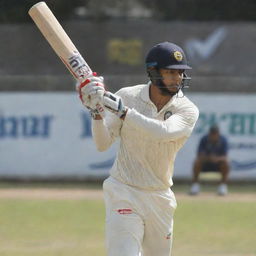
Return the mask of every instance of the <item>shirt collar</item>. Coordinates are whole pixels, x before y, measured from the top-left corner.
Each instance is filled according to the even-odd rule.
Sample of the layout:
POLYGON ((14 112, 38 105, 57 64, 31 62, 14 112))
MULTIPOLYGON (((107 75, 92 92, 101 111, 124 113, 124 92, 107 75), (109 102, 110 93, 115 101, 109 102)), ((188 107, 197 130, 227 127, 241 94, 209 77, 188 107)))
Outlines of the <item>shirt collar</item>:
POLYGON ((148 82, 142 89, 140 95, 141 99, 146 102, 151 102, 149 95, 149 91, 151 82, 148 82))

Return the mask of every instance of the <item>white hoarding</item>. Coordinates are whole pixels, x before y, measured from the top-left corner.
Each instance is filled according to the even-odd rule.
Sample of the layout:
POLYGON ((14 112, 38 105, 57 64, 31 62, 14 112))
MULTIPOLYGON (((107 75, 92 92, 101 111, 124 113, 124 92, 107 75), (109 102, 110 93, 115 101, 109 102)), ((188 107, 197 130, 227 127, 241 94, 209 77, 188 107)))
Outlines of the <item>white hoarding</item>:
POLYGON ((178 155, 176 161, 175 175, 178 177, 185 177, 191 174, 192 165, 195 157, 198 144, 201 137, 208 132, 209 127, 213 124, 218 124, 222 134, 229 140, 229 156, 231 167, 230 179, 256 179, 256 108, 256 95, 240 94, 218 94, 214 93, 202 94, 198 93, 196 94, 190 94, 189 97, 199 108, 200 112, 200 116, 192 135, 178 155))
POLYGON ((104 176, 110 167, 116 150, 113 148, 104 153, 98 153, 92 141, 90 125, 90 117, 88 113, 81 104, 76 93, 56 93, 0 93, 0 138, 1 142, 0 149, 0 175, 10 177, 73 177, 104 176))
MULTIPOLYGON (((76 93, 67 92, 43 93, 24 93, 0 93, 0 177, 19 177, 23 178, 30 177, 42 178, 59 177, 73 177, 78 178, 106 176, 114 160, 117 143, 106 152, 101 153, 97 152, 92 140, 90 127, 91 123, 89 114, 83 107, 79 101, 76 93)), ((178 155, 175 164, 175 177, 190 178, 192 165, 200 137, 206 133, 212 123, 218 123, 223 134, 227 136, 230 144, 230 150, 229 154, 232 167, 231 179, 256 179, 256 95, 236 94, 189 94, 190 98, 197 104, 200 110, 200 117, 192 135, 178 155)))

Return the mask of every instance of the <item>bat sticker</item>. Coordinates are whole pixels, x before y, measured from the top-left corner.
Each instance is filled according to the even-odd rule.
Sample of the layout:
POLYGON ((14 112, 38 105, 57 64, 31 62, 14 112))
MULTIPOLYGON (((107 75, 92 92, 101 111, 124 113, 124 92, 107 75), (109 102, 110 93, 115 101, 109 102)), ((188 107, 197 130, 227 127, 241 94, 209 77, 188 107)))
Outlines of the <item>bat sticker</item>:
POLYGON ((77 75, 76 76, 76 77, 83 78, 90 76, 92 72, 91 71, 90 67, 88 66, 83 58, 78 52, 74 52, 74 54, 70 57, 68 59, 69 64, 72 69, 72 73, 77 75))

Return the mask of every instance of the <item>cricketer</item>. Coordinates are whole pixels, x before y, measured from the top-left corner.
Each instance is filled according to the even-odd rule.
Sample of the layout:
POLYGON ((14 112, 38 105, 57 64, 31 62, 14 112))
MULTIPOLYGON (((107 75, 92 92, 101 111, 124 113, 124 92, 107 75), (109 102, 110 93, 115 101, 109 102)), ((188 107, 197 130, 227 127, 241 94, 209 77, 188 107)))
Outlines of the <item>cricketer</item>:
POLYGON ((105 180, 103 184, 106 212, 106 243, 108 256, 170 256, 173 236, 173 218, 176 207, 176 200, 171 188, 175 157, 178 152, 191 134, 199 115, 198 108, 184 95, 183 90, 190 79, 184 71, 191 69, 182 49, 174 43, 164 42, 156 45, 149 51, 146 57, 146 68, 150 81, 146 84, 142 84, 123 88, 114 94, 105 90, 102 77, 95 76, 88 79, 79 86, 80 97, 84 105, 91 110, 93 139, 99 151, 106 151, 116 139, 121 138, 116 159, 110 171, 110 177, 105 180))

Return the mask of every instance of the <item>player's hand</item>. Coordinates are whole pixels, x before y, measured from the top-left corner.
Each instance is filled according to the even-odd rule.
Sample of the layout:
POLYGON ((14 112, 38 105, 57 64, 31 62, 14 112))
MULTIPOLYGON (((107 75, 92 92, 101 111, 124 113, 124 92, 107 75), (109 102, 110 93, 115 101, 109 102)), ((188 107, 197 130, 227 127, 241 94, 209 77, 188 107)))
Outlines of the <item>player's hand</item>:
POLYGON ((104 86, 105 88, 103 81, 104 81, 103 77, 100 77, 94 76, 90 78, 81 83, 78 90, 79 90, 79 95, 83 105, 90 109, 94 110, 98 107, 96 106, 101 103, 105 91, 104 86))
POLYGON ((118 116, 120 118, 124 119, 125 116, 128 109, 123 103, 122 98, 110 92, 105 92, 103 98, 103 104, 107 110, 108 110, 112 112, 118 116))

